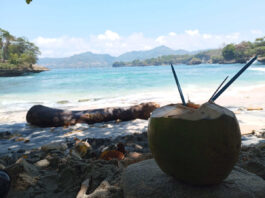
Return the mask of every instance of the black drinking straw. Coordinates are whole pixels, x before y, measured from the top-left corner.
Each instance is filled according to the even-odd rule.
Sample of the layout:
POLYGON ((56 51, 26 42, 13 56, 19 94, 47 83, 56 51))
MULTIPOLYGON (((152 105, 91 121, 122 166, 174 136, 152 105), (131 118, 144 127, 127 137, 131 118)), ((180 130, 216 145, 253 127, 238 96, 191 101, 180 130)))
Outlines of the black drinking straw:
POLYGON ((230 76, 227 76, 218 87, 210 98, 208 102, 210 102, 214 96, 219 90, 224 83, 228 78, 230 76))
POLYGON ((246 70, 257 58, 257 56, 256 56, 250 60, 235 76, 215 95, 213 96, 214 97, 210 100, 214 102, 230 85, 246 70))
POLYGON ((176 84, 178 88, 178 89, 182 102, 183 105, 186 106, 186 104, 182 91, 180 84, 177 77, 176 73, 172 64, 171 63, 171 67, 175 80, 176 84))

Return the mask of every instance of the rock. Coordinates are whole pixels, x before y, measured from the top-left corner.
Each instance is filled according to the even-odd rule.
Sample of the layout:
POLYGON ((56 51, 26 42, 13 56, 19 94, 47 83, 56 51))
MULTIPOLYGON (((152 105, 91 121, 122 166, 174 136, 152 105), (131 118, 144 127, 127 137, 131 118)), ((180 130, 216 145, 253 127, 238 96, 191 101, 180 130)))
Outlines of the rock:
POLYGON ((29 139, 25 139, 24 143, 29 143, 31 141, 29 139))
POLYGON ((60 100, 62 101, 57 101, 58 104, 66 104, 70 102, 66 100, 60 100))
POLYGON ((52 143, 44 145, 41 147, 41 150, 46 151, 55 150, 59 150, 63 151, 67 149, 67 145, 66 143, 54 142, 56 143, 52 143))
POLYGON ((15 68, 1 69, 0 72, 0 77, 5 77, 20 76, 32 73, 37 73, 45 71, 47 71, 50 69, 41 66, 35 65, 31 66, 33 67, 27 67, 19 69, 15 68))
POLYGON ((20 149, 16 152, 19 153, 25 153, 25 149, 20 149))
POLYGON ((28 162, 33 164, 42 159, 46 156, 46 153, 39 150, 35 150, 31 151, 27 154, 25 155, 28 156, 27 160, 28 162))
POLYGON ((15 138, 16 143, 17 142, 21 142, 22 141, 26 143, 29 141, 29 140, 22 137, 17 137, 19 138, 15 138))
POLYGON ((261 177, 265 180, 265 142, 260 142, 260 143, 254 146, 250 146, 246 147, 247 146, 242 147, 239 159, 237 163, 237 165, 244 169, 257 175, 261 177))
POLYGON ((30 186, 34 186, 37 183, 38 179, 38 174, 39 176, 38 170, 36 167, 26 161, 25 159, 21 158, 13 165, 7 167, 6 170, 10 176, 11 178, 11 187, 16 190, 25 190, 29 188, 30 186))
POLYGON ((76 150, 72 149, 70 151, 70 156, 79 160, 82 160, 82 158, 78 152, 76 150))
POLYGON ((0 159, 0 164, 4 165, 5 167, 6 163, 3 159, 2 159, 0 159))
POLYGON ((41 168, 46 167, 47 167, 51 164, 50 163, 47 159, 42 159, 44 160, 41 160, 35 163, 36 166, 41 168))
POLYGON ((4 165, 0 163, 0 170, 4 170, 5 169, 5 165, 4 165))
POLYGON ((14 160, 13 156, 12 158, 12 154, 8 154, 8 155, 1 156, 0 161, 0 163, 6 166, 8 166, 16 162, 16 160, 14 160))
POLYGON ((125 159, 119 162, 119 166, 122 167, 126 167, 130 165, 131 164, 137 163, 141 161, 153 158, 152 153, 143 153, 143 154, 135 152, 130 152, 132 153, 129 153, 125 159))
POLYGON ((8 131, 4 132, 1 132, 0 135, 0 139, 10 139, 12 136, 12 134, 8 131))
POLYGON ((89 153, 92 149, 91 145, 87 142, 85 141, 81 141, 77 142, 75 146, 75 150, 78 152, 81 157, 83 157, 89 153))
POLYGON ((142 154, 137 152, 131 152, 129 153, 128 153, 127 157, 134 159, 136 159, 140 157, 141 157, 142 154))
POLYGON ((123 172, 122 179, 122 183, 124 195, 125 198, 159 198, 163 197, 186 198, 207 198, 211 197, 218 198, 261 198, 265 197, 265 181, 261 178, 238 167, 235 167, 229 176, 222 183, 218 185, 202 187, 196 186, 192 186, 178 181, 162 172, 159 168, 154 160, 150 159, 131 165, 123 172))
POLYGON ((107 198, 122 197, 122 193, 120 189, 117 187, 110 185, 109 182, 104 180, 95 190, 94 192, 86 196, 83 197, 86 198, 100 198, 102 197, 107 198))
POLYGON ((236 110, 240 111, 244 111, 246 109, 243 107, 241 107, 236 110))
POLYGON ((90 99, 79 99, 78 102, 86 102, 90 101, 90 99))

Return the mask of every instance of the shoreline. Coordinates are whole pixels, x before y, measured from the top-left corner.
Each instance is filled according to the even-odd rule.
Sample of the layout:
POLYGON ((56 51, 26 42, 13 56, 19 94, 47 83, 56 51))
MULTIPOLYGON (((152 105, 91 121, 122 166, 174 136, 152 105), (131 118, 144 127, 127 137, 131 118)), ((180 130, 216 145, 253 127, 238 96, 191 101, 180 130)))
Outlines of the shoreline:
MULTIPOLYGON (((6 132, 8 137, 0 139, 1 143, 0 150, 6 153, 21 149, 30 149, 53 142, 63 142, 69 139, 78 138, 82 139, 87 137, 94 138, 109 138, 111 139, 120 136, 143 132, 147 131, 148 121, 139 119, 123 122, 113 122, 99 123, 90 125, 86 124, 76 124, 67 128, 63 127, 55 127, 41 128, 28 125, 25 120, 27 110, 19 110, 11 112, 0 112, 0 135, 6 132)), ((238 92, 229 91, 216 101, 217 104, 224 106, 234 112, 238 120, 243 137, 248 137, 243 141, 253 143, 258 143, 260 139, 254 138, 252 134, 264 133, 265 129, 265 103, 263 99, 263 93, 265 93, 265 86, 259 86, 247 91, 243 88, 236 91, 238 92), (235 100, 237 104, 235 106, 235 100)), ((85 110, 87 109, 110 107, 106 104, 114 104, 111 106, 129 106, 135 103, 147 102, 142 100, 143 101, 131 101, 131 104, 126 101, 119 101, 115 104, 110 102, 106 103, 99 102, 88 105, 91 101, 80 102, 80 106, 70 106, 71 104, 57 104, 61 109, 76 110, 85 110)), ((169 104, 172 101, 161 100, 164 98, 158 98, 153 102, 158 102, 161 106, 169 104)), ((174 96, 172 100, 176 100, 174 96)))
MULTIPOLYGON (((162 106, 167 104, 176 103, 179 99, 178 93, 173 91, 159 92, 152 91, 152 92, 144 94, 145 93, 138 93, 138 95, 130 95, 118 97, 97 99, 77 99, 73 102, 71 98, 67 100, 61 100, 53 103, 45 101, 36 102, 34 101, 30 103, 22 100, 19 102, 6 99, 7 103, 2 103, 0 113, 0 125, 9 124, 26 123, 26 112, 34 105, 40 104, 54 108, 73 110, 82 110, 111 107, 121 107, 135 105, 144 102, 156 102, 162 106)), ((265 103, 264 99, 265 85, 256 85, 254 86, 229 88, 221 97, 216 100, 216 104, 226 107, 235 113, 240 123, 242 134, 250 133, 254 130, 265 129, 265 103), (249 110, 252 108, 256 109, 258 110, 249 110)), ((211 93, 208 89, 208 93, 204 93, 205 89, 195 90, 198 88, 189 88, 191 101, 200 104, 204 103, 211 93)))
POLYGON ((45 67, 38 65, 33 65, 32 68, 28 67, 30 68, 14 69, 0 69, 0 77, 13 77, 22 76, 33 73, 38 73, 46 71, 49 71, 49 69, 45 67))

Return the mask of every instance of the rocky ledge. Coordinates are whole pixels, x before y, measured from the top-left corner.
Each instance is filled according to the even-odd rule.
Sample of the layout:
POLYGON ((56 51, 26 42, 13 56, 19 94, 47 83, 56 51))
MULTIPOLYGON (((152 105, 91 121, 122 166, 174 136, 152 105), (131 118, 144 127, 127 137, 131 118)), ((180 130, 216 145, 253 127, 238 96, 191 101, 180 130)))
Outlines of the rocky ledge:
POLYGON ((243 169, 236 166, 234 168, 228 177, 221 184, 212 186, 206 186, 201 187, 189 185, 176 180, 162 172, 154 160, 155 159, 149 159, 141 162, 130 166, 125 170, 122 176, 123 190, 125 198, 161 198, 165 197, 184 198, 206 198, 210 197, 221 198, 261 198, 265 197, 265 182, 262 178, 243 169))
POLYGON ((264 64, 265 62, 265 57, 259 57, 258 60, 260 63, 264 64))
POLYGON ((49 69, 45 67, 37 65, 33 65, 32 67, 20 69, 0 69, 0 77, 5 77, 20 76, 29 74, 34 73, 39 73, 44 71, 48 71, 49 69))

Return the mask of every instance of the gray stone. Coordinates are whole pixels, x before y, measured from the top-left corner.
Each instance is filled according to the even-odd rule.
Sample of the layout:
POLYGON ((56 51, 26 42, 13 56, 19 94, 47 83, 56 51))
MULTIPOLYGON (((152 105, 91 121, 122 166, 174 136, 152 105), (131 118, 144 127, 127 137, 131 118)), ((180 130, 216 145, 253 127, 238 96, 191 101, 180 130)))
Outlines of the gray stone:
POLYGON ((35 163, 36 166, 42 168, 47 167, 51 164, 50 163, 47 159, 42 159, 44 160, 41 160, 35 163))
POLYGON ((41 149, 42 151, 46 151, 57 150, 63 151, 67 149, 67 144, 65 143, 57 142, 53 142, 55 143, 50 143, 42 146, 41 149))
POLYGON ((0 170, 1 170, 5 169, 5 165, 4 165, 0 163, 0 170))
POLYGON ((39 173, 37 168, 33 165, 27 162, 25 159, 21 158, 16 162, 16 163, 9 166, 4 169, 7 171, 11 178, 11 190, 15 189, 16 190, 21 191, 26 190, 30 187, 36 185, 38 178, 39 173))
POLYGON ((258 176, 248 172, 236 166, 231 173, 221 184, 212 186, 201 187, 197 186, 193 186, 180 182, 162 172, 153 159, 150 159, 131 165, 123 172, 122 179, 122 185, 124 193, 125 198, 186 198, 208 198, 212 197, 217 198, 265 198, 265 182, 262 178, 258 176))

